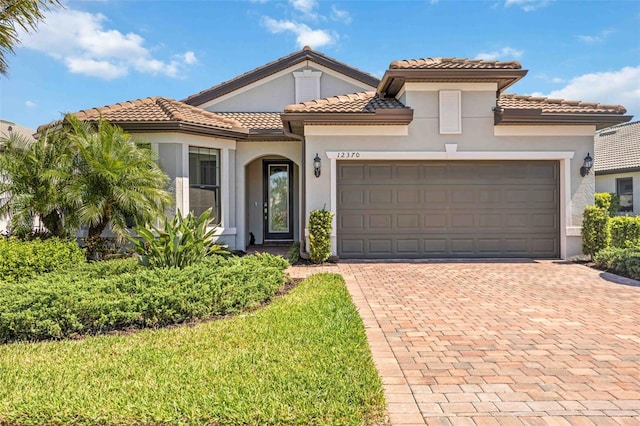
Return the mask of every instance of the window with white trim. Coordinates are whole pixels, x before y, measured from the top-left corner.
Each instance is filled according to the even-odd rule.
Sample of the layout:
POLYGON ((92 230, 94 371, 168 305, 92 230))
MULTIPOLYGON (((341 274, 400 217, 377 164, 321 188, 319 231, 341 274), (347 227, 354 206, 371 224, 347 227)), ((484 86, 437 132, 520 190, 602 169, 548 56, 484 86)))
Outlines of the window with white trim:
POLYGON ((616 192, 619 197, 620 201, 620 212, 633 212, 633 180, 630 176, 629 178, 620 178, 616 179, 616 192))
POLYGON ((220 196, 220 149, 215 149, 189 146, 189 208, 197 217, 208 209, 212 207, 212 216, 215 222, 219 224, 221 215, 220 196))

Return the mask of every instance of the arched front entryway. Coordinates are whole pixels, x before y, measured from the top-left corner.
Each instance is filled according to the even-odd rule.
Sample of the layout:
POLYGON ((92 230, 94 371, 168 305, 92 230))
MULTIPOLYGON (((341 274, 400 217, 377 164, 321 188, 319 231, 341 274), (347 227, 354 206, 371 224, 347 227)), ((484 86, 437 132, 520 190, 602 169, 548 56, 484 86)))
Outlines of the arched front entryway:
POLYGON ((298 167, 292 160, 282 156, 268 155, 253 160, 245 166, 246 221, 245 225, 246 233, 246 244, 285 243, 297 241, 299 237, 299 171, 298 167))

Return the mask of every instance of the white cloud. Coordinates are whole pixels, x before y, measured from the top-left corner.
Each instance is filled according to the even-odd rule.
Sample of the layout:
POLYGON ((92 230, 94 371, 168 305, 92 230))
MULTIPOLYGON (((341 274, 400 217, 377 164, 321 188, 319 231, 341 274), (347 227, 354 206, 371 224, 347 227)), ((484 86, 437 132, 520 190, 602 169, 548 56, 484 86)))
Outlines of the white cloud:
POLYGON ((275 34, 287 31, 294 33, 296 36, 296 41, 300 48, 307 45, 315 48, 334 43, 337 36, 323 29, 318 29, 314 30, 305 24, 286 20, 278 20, 268 17, 264 17, 262 23, 269 31, 275 34))
POLYGON ((481 52, 476 55, 476 59, 489 60, 508 59, 519 58, 523 55, 524 51, 515 49, 508 46, 496 51, 486 52, 481 52))
POLYGON ((565 83, 566 81, 565 79, 557 77, 555 77, 551 79, 552 83, 557 84, 565 83))
POLYGON ((522 8, 525 12, 529 12, 540 8, 545 6, 549 4, 550 0, 505 0, 505 7, 514 6, 518 6, 522 8))
POLYGON ((606 72, 591 73, 572 78, 565 87, 551 92, 547 94, 537 93, 531 94, 535 96, 546 96, 552 98, 558 98, 570 100, 578 100, 588 102, 596 102, 607 104, 623 105, 627 110, 629 114, 637 115, 640 114, 640 66, 634 67, 625 67, 619 70, 606 72))
POLYGON ((25 102, 25 106, 29 108, 34 108, 38 105, 34 101, 28 100, 25 102))
POLYGON ((604 42, 607 37, 616 31, 610 30, 604 30, 595 35, 581 35, 575 36, 580 40, 588 44, 596 44, 604 42))
POLYGON ((338 21, 342 22, 346 24, 350 24, 352 20, 351 16, 348 11, 339 9, 334 5, 332 5, 332 10, 331 17, 334 21, 338 21))
POLYGON ((45 53, 52 57, 65 63, 70 72, 111 80, 127 75, 131 69, 144 73, 165 75, 171 77, 177 77, 179 67, 196 63, 191 61, 197 60, 192 52, 186 52, 180 61, 163 61, 153 57, 150 50, 144 46, 145 40, 140 35, 133 33, 124 34, 117 30, 104 28, 107 18, 101 14, 94 14, 70 9, 54 10, 47 14, 46 21, 39 25, 38 32, 18 35, 22 41, 21 46, 45 53))
POLYGON ((302 14, 304 18, 312 20, 317 20, 317 15, 315 11, 318 5, 317 0, 289 0, 289 4, 296 10, 302 14))
POLYGON ((184 58, 184 62, 189 65, 196 64, 198 61, 197 57, 196 57, 194 52, 190 51, 186 51, 183 56, 184 58))

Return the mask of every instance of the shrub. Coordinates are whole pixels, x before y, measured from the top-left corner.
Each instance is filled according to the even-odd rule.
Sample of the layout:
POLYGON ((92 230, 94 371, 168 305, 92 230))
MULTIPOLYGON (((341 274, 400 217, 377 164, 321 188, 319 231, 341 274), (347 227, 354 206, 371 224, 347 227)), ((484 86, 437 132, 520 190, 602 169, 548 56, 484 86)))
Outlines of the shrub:
POLYGON ((162 229, 149 224, 149 227, 136 227, 135 230, 141 239, 130 237, 130 241, 134 243, 134 251, 140 255, 139 260, 144 266, 159 267, 169 267, 184 268, 200 261, 208 255, 213 254, 230 254, 223 246, 216 244, 215 227, 207 230, 213 221, 210 217, 212 209, 208 209, 197 218, 190 212, 186 217, 182 217, 180 211, 170 220, 165 217, 162 229))
POLYGON ((610 271, 620 275, 627 276, 634 279, 640 280, 640 245, 635 247, 625 248, 621 248, 611 247, 603 249, 594 256, 594 261, 596 266, 610 271))
POLYGON ((629 216, 617 216, 610 219, 609 223, 611 238, 611 247, 624 248, 630 247, 640 243, 640 216, 635 217, 629 216))
POLYGON ((620 209, 620 200, 618 194, 612 193, 603 192, 601 193, 595 193, 595 206, 601 208, 605 209, 610 217, 614 217, 620 209))
POLYGON ((593 256, 601 250, 608 246, 610 239, 608 224, 608 214, 605 209, 593 206, 589 206, 584 209, 583 216, 582 241, 583 249, 583 253, 589 255, 593 260, 593 256))
POLYGON ((294 242, 290 248, 287 253, 287 259, 290 264, 293 265, 299 262, 300 260, 300 243, 298 242, 294 242))
POLYGON ((92 334, 133 327, 157 327, 207 317, 232 313, 256 306, 271 298, 284 281, 284 271, 289 264, 283 258, 266 254, 232 258, 212 257, 185 268, 151 269, 140 267, 134 259, 99 262, 41 276, 20 284, 0 282, 0 343, 21 340, 57 339, 79 334, 92 334))
POLYGON ((310 212, 309 227, 310 253, 311 260, 315 263, 321 263, 327 260, 330 256, 330 247, 331 243, 330 239, 331 233, 331 223, 333 218, 333 214, 324 208, 320 210, 314 210, 310 212))
POLYGON ((36 275, 50 272, 80 263, 85 263, 83 251, 78 247, 76 242, 52 238, 44 240, 21 241, 14 238, 5 239, 0 237, 0 281, 25 281, 36 275))

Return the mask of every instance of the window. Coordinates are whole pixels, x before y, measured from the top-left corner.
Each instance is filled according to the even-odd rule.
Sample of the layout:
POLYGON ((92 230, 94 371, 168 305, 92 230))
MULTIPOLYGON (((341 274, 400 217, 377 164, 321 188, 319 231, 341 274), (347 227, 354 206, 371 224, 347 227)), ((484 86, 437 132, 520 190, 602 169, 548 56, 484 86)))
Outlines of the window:
POLYGON ((212 207, 212 216, 217 224, 220 222, 220 150, 216 149, 193 147, 189 147, 189 203, 190 209, 197 217, 208 209, 212 207))
POLYGON ((621 178, 616 180, 616 186, 617 194, 620 199, 620 212, 633 212, 633 183, 632 178, 621 178))

